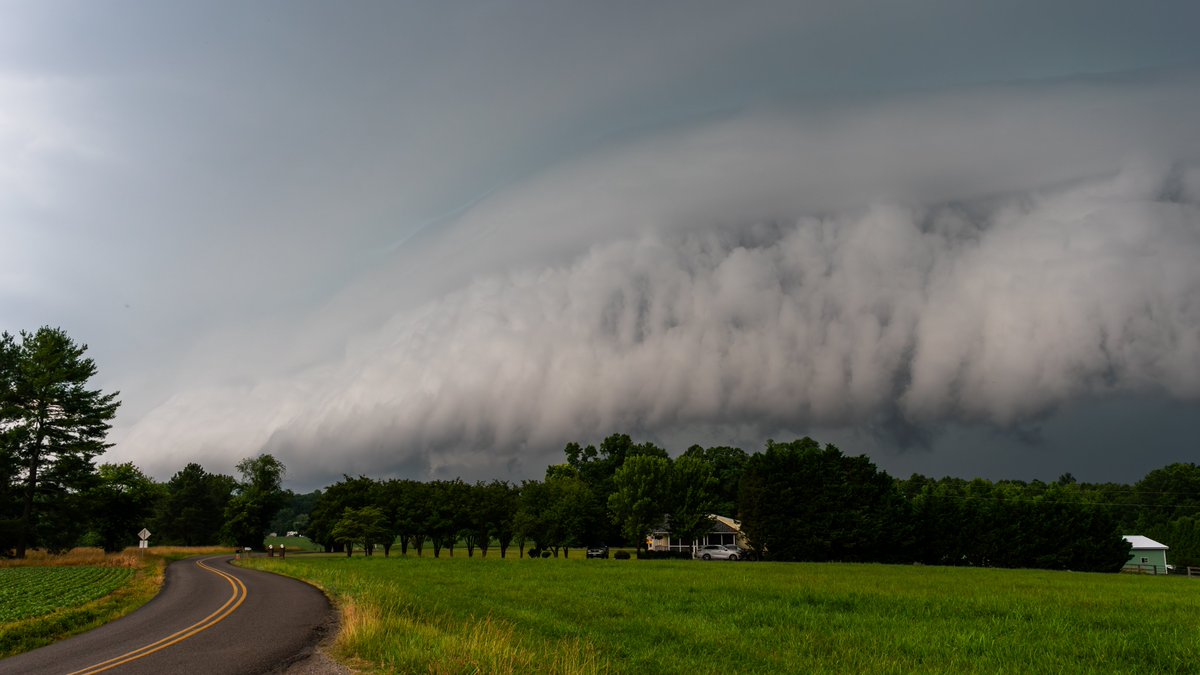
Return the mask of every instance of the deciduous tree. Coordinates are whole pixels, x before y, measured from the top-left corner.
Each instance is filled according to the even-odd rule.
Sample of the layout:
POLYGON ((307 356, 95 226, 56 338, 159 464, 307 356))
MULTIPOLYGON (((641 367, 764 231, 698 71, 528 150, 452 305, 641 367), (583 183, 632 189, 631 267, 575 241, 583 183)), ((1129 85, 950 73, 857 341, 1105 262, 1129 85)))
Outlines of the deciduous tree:
POLYGON ((515 536, 515 522, 516 514, 519 504, 519 489, 506 481, 494 480, 483 487, 483 497, 490 524, 491 535, 495 538, 500 550, 502 558, 506 556, 507 551, 515 536))
POLYGON ((147 525, 155 506, 165 493, 165 487, 156 483, 131 462, 117 464, 103 464, 99 466, 97 484, 85 493, 84 499, 91 517, 91 531, 105 550, 111 552, 119 551, 138 542, 136 533, 147 525))
POLYGON ((242 479, 238 482, 234 495, 227 505, 225 526, 228 537, 240 547, 249 546, 255 548, 261 547, 271 521, 276 513, 286 501, 286 495, 282 488, 282 479, 286 470, 283 464, 269 454, 261 454, 256 457, 243 459, 236 467, 242 479))
POLYGON ((672 535, 686 541, 695 541, 710 531, 713 525, 712 515, 716 499, 717 480, 714 476, 712 466, 699 457, 684 455, 674 461, 671 468, 670 492, 667 496, 666 502, 669 507, 669 525, 672 535))
POLYGON ((669 458, 651 455, 639 455, 627 458, 614 475, 613 480, 615 489, 608 502, 614 521, 620 525, 623 534, 629 539, 635 541, 639 550, 645 546, 645 539, 654 527, 662 524, 667 510, 666 503, 671 477, 671 463, 669 458))
POLYGON ((775 560, 850 561, 891 561, 896 555, 896 544, 903 539, 904 504, 891 477, 880 471, 865 456, 847 457, 833 444, 822 447, 810 437, 788 443, 768 441, 766 450, 749 458, 742 480, 740 498, 743 529, 757 553, 775 560))
POLYGON ((326 488, 317 499, 310 516, 309 528, 311 540, 323 546, 328 553, 341 546, 332 536, 333 530, 347 508, 360 508, 372 505, 372 498, 375 493, 376 481, 365 476, 353 478, 344 474, 342 480, 326 488))
POLYGON ((158 504, 151 528, 159 542, 189 546, 220 544, 225 510, 238 483, 229 475, 209 473, 198 463, 190 463, 174 475, 165 485, 165 494, 158 504))
MULTIPOLYGON (((669 453, 652 443, 634 443, 630 435, 618 433, 609 436, 600 443, 599 448, 589 445, 585 447, 573 442, 567 444, 564 450, 569 467, 575 470, 588 488, 592 496, 592 502, 586 506, 582 539, 589 544, 611 543, 621 538, 621 525, 612 519, 608 501, 615 490, 614 475, 629 458, 637 456, 649 456, 667 459, 669 453)), ((547 479, 560 469, 552 466, 547 472, 547 479)))
POLYGON ((696 457, 707 463, 712 469, 712 474, 716 481, 713 488, 714 500, 712 507, 714 513, 730 517, 739 517, 738 494, 740 480, 748 458, 747 453, 740 448, 724 446, 705 448, 698 445, 693 445, 679 457, 696 457))
POLYGON ((451 480, 441 480, 430 483, 432 498, 430 506, 430 517, 427 522, 429 533, 434 549, 434 556, 439 558, 441 550, 445 548, 451 557, 460 535, 469 528, 469 507, 470 487, 459 478, 451 480))
POLYGON ((345 546, 347 557, 351 556, 355 544, 361 545, 366 555, 372 555, 374 548, 392 540, 395 536, 383 511, 374 505, 360 508, 348 508, 343 511, 341 517, 333 529, 331 535, 333 540, 345 546))

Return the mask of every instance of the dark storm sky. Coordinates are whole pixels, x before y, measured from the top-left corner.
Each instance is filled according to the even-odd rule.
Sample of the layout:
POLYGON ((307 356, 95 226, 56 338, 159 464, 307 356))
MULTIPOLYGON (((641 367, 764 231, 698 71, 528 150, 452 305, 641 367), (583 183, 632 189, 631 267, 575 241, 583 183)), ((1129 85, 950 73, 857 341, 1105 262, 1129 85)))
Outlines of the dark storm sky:
POLYGON ((59 325, 90 346, 104 388, 123 392, 108 461, 133 461, 163 479, 190 460, 227 472, 238 459, 266 450, 283 458, 294 487, 313 488, 347 474, 521 478, 540 475, 568 440, 593 441, 618 430, 680 450, 691 443, 760 446, 765 439, 807 434, 871 456, 889 472, 1052 479, 1066 470, 1085 480, 1132 480, 1169 461, 1195 461, 1200 422, 1200 42, 1193 37, 1200 10, 1194 2, 931 2, 341 3, 0 2, 0 329, 59 325))

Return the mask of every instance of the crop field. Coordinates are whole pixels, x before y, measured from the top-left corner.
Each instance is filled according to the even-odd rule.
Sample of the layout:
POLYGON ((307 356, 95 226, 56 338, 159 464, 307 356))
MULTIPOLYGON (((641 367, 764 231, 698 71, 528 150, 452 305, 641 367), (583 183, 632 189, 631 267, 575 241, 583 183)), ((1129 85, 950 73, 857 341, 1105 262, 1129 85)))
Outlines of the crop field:
POLYGON ((63 555, 48 555, 40 551, 31 551, 28 559, 0 561, 0 658, 37 648, 96 627, 130 613, 155 596, 161 585, 166 561, 212 552, 224 552, 228 549, 165 547, 152 547, 144 550, 131 549, 121 553, 107 554, 98 549, 80 548, 63 555))
POLYGON ((334 654, 367 672, 1128 672, 1200 672, 1200 582, 1195 579, 1018 570, 906 566, 554 559, 549 560, 411 557, 256 559, 241 563, 306 579, 330 592, 341 606, 343 625, 334 654))
POLYGON ((111 567, 13 567, 0 570, 0 622, 9 622, 49 613, 64 608, 78 606, 112 593, 133 577, 134 570, 129 568, 111 567))

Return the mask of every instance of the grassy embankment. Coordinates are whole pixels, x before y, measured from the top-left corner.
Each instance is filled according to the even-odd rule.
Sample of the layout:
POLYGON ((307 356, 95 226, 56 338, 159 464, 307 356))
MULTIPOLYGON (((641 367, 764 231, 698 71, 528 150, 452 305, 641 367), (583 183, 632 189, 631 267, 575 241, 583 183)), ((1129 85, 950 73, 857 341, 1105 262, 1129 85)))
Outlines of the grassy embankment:
POLYGON ((1122 672, 1197 672, 1200 668, 1200 580, 1037 571, 867 565, 743 563, 675 561, 558 560, 377 558, 256 559, 240 563, 304 578, 332 593, 341 607, 343 625, 334 654, 362 670, 388 672, 1122 672))
POLYGON ((285 546, 288 551, 322 551, 323 547, 313 542, 309 539, 305 537, 267 537, 264 542, 263 546, 272 545, 278 549, 281 545, 285 546))
POLYGON ((208 552, 225 552, 226 548, 206 549, 152 547, 143 553, 133 548, 121 553, 107 555, 98 549, 76 549, 64 555, 52 556, 33 550, 25 560, 0 560, 0 658, 37 648, 68 636, 84 632, 126 615, 152 599, 161 586, 166 563, 172 560, 208 552))

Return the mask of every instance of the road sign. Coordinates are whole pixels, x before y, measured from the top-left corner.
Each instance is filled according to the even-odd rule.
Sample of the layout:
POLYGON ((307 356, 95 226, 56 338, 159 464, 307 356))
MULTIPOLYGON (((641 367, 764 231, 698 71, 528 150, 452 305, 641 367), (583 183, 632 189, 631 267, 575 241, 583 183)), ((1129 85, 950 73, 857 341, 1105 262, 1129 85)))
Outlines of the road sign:
POLYGON ((140 539, 144 541, 148 539, 152 534, 145 528, 137 533, 140 539))
POLYGON ((144 549, 148 548, 148 542, 144 539, 140 541, 139 542, 139 549, 144 549))

